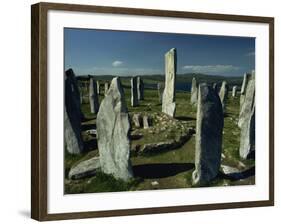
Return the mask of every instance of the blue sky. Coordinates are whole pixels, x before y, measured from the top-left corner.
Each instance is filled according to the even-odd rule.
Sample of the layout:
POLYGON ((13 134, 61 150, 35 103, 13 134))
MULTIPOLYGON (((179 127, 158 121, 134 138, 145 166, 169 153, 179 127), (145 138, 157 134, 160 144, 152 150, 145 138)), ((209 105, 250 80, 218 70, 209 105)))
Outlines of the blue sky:
POLYGON ((189 73, 201 73, 213 75, 236 76, 240 76, 244 73, 255 69, 255 38, 217 36, 182 34, 120 31, 112 31, 89 29, 65 28, 64 31, 65 56, 65 69, 72 68, 77 75, 83 75, 87 74, 98 75, 108 75, 127 76, 157 74, 164 74, 164 55, 170 48, 177 48, 177 60, 178 58, 177 71, 178 74, 189 73))

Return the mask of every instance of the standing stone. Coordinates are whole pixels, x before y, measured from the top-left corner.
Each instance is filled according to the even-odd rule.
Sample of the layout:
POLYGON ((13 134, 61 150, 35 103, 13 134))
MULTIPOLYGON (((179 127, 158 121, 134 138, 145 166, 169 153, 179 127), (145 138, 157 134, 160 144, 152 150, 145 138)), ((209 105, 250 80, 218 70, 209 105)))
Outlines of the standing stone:
POLYGON ((248 83, 251 78, 251 74, 247 73, 244 74, 243 82, 241 87, 240 104, 240 111, 242 107, 242 106, 244 102, 246 91, 246 90, 248 83))
POLYGON ((162 112, 172 117, 176 116, 175 115, 176 106, 175 99, 175 90, 176 74, 177 60, 177 56, 176 49, 172 48, 170 51, 165 54, 165 86, 163 94, 162 107, 162 112))
POLYGON ((83 89, 81 85, 79 86, 80 100, 80 104, 83 104, 83 89))
POLYGON ((233 86, 232 93, 232 97, 234 97, 235 99, 237 92, 237 86, 233 86))
POLYGON ((108 82, 105 82, 104 85, 104 96, 108 95, 107 94, 108 89, 109 87, 108 82))
POLYGON ((218 95, 211 86, 209 86, 205 83, 199 85, 198 96, 196 131, 195 156, 195 170, 192 175, 192 181, 194 185, 204 185, 208 183, 218 175, 220 167, 221 162, 222 140, 222 136, 224 121, 223 113, 220 99, 218 95))
POLYGON ((100 85, 99 81, 96 81, 97 87, 97 94, 100 95, 100 85))
POLYGON ((139 102, 138 104, 138 97, 137 82, 137 77, 133 77, 132 79, 131 77, 131 106, 134 107, 138 106, 139 102))
POLYGON ((226 81, 223 81, 222 84, 219 95, 221 102, 224 113, 225 111, 225 105, 228 94, 228 90, 227 83, 226 81))
POLYGON ((141 119, 141 115, 139 114, 134 114, 132 120, 134 124, 134 125, 136 128, 140 128, 142 123, 141 119))
POLYGON ((192 80, 191 93, 191 105, 195 106, 196 104, 197 106, 197 102, 198 92, 197 83, 195 78, 194 76, 192 80))
POLYGON ((159 99, 159 102, 162 103, 163 95, 163 91, 164 89, 162 83, 157 83, 157 87, 159 99))
POLYGON ((241 128, 242 128, 242 124, 249 121, 249 117, 252 112, 255 102, 255 77, 254 73, 253 73, 250 80, 248 80, 247 88, 246 89, 244 102, 241 108, 239 116, 238 126, 241 128))
POLYGON ((141 78, 139 77, 137 77, 137 86, 138 100, 144 100, 144 84, 141 78))
POLYGON ((241 126, 240 143, 239 153, 241 158, 246 159, 255 151, 255 105, 254 105, 251 112, 248 116, 248 119, 243 122, 241 126))
POLYGON ((217 83, 213 83, 213 88, 216 93, 218 93, 218 87, 217 83))
POLYGON ((143 127, 144 129, 148 129, 151 125, 151 118, 149 116, 145 115, 143 117, 143 127))
POLYGON ((81 121, 83 117, 82 114, 80 104, 80 95, 75 75, 72 69, 70 69, 65 72, 65 99, 64 122, 64 127, 65 131, 64 135, 65 141, 65 146, 67 150, 70 154, 78 154, 82 152, 84 147, 82 138, 81 133, 81 121))
POLYGON ((92 78, 90 78, 89 87, 89 99, 91 111, 91 113, 97 114, 99 109, 99 102, 97 89, 97 85, 96 81, 92 78))
POLYGON ((96 123, 97 127, 97 134, 98 146, 100 158, 101 169, 104 173, 108 174, 112 174, 116 179, 121 179, 127 181, 134 176, 133 175, 130 160, 130 142, 129 135, 130 125, 128 111, 126 105, 125 97, 123 89, 120 80, 120 78, 116 77, 112 81, 107 93, 101 104, 97 117, 96 123))

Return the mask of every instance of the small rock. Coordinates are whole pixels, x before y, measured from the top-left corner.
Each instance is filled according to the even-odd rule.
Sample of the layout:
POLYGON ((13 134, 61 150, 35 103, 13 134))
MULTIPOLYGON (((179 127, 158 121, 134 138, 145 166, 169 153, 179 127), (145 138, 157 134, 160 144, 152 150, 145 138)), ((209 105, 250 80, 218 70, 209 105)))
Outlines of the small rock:
POLYGON ((223 169, 224 174, 236 173, 240 172, 239 169, 235 168, 236 167, 232 167, 225 165, 221 165, 222 171, 223 169))
POLYGON ((143 115, 143 127, 144 129, 148 129, 151 125, 151 118, 149 116, 145 115, 144 117, 143 115))
POLYGON ((141 126, 141 115, 139 114, 134 114, 132 119, 133 123, 136 128, 140 128, 141 126))
POLYGON ((97 169, 100 168, 100 164, 99 157, 94 157, 88 160, 84 161, 83 161, 77 165, 71 168, 71 169, 68 175, 69 179, 73 179, 74 180, 92 176, 96 174, 97 169))
POLYGON ((151 183, 152 187, 153 185, 154 187, 159 185, 159 182, 157 181, 152 181, 151 183))

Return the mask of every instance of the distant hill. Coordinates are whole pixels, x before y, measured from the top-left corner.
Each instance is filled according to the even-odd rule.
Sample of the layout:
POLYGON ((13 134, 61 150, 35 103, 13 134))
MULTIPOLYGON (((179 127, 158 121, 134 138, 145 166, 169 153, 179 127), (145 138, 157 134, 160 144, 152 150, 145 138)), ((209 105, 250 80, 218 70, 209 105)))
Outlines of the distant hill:
MULTIPOLYGON (((230 87, 234 85, 242 86, 243 76, 234 77, 222 76, 209 75, 197 73, 187 73, 185 74, 177 74, 177 78, 176 82, 179 83, 190 83, 192 82, 192 78, 195 77, 198 83, 206 82, 209 83, 216 83, 220 84, 221 82, 225 80, 230 86, 230 87)), ((165 78, 165 76, 160 74, 154 74, 150 75, 140 75, 145 83, 148 84, 156 84, 159 82, 164 82, 165 78)), ((108 75, 99 75, 97 76, 93 76, 96 80, 105 81, 109 81, 116 76, 108 75)), ((121 78, 123 82, 123 84, 128 85, 131 78, 131 76, 121 76, 121 78)), ((77 79, 82 80, 87 80, 89 79, 89 75, 84 75, 82 76, 78 76, 77 79)))

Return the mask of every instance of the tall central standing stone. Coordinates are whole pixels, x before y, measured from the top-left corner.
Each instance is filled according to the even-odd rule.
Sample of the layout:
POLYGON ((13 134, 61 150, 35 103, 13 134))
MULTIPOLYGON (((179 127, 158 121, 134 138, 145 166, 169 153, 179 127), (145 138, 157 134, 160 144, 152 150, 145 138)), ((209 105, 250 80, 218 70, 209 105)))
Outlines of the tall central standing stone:
POLYGON ((220 99, 222 104, 223 111, 225 112, 225 105, 228 94, 228 89, 227 82, 225 81, 223 81, 222 84, 219 94, 220 99))
POLYGON ((191 105, 195 105, 194 106, 197 104, 198 92, 197 83, 195 78, 194 76, 192 80, 191 93, 191 105))
POLYGON ((163 93, 162 108, 162 112, 165 113, 170 116, 173 117, 175 116, 176 105, 175 100, 175 90, 176 74, 177 60, 177 56, 176 49, 172 48, 170 51, 165 54, 165 88, 163 93))
POLYGON ((97 134, 98 146, 100 158, 100 162, 102 171, 107 174, 111 174, 117 179, 121 179, 125 181, 129 180, 133 175, 130 160, 130 144, 129 133, 130 125, 128 112, 127 110, 124 92, 119 78, 117 77, 112 80, 110 87, 107 92, 107 94, 101 103, 96 122, 97 128, 97 134))
POLYGON ((217 176, 219 172, 221 162, 222 140, 222 133, 224 124, 222 107, 220 99, 217 93, 213 89, 205 83, 199 85, 198 98, 197 113, 196 132, 195 155, 195 170, 192 175, 192 181, 194 185, 205 185, 217 176))
POLYGON ((91 111, 91 113, 93 113, 97 114, 99 109, 99 101, 98 96, 97 85, 96 81, 92 78, 90 78, 89 87, 89 99, 91 111))
POLYGON ((137 82, 137 77, 133 77, 132 79, 131 77, 131 106, 133 107, 138 106, 138 97, 137 82))
POLYGON ((76 78, 74 73, 72 69, 70 69, 65 72, 65 100, 64 123, 64 127, 65 131, 64 136, 65 140, 65 144, 67 151, 71 154, 78 154, 82 152, 84 147, 81 134, 81 119, 83 118, 80 105, 80 95, 78 86, 76 78))
POLYGON ((141 78, 142 77, 137 77, 137 88, 138 96, 138 100, 144 100, 144 84, 141 78))

